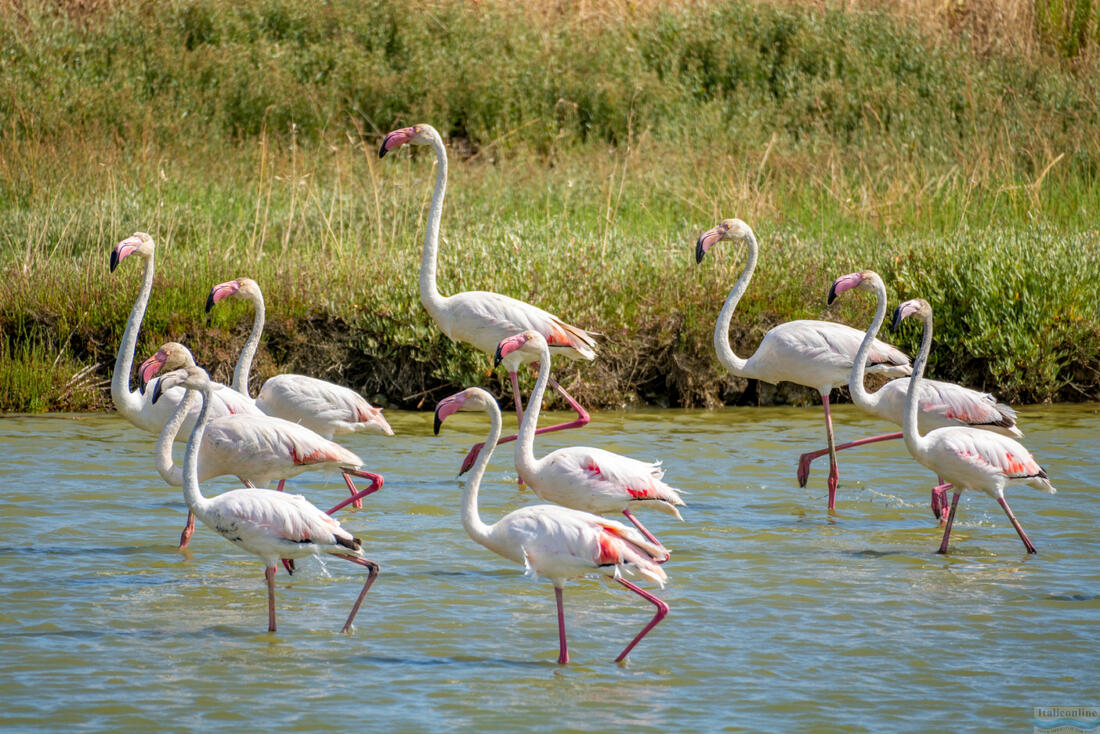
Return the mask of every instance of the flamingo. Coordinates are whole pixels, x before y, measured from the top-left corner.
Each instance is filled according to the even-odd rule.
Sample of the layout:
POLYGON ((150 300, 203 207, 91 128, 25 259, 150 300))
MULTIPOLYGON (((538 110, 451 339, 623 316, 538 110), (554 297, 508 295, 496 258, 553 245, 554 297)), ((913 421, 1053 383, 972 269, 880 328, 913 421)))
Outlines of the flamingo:
MULTIPOLYGON (((528 329, 536 330, 545 337, 553 352, 574 359, 594 360, 596 342, 589 332, 566 323, 556 316, 531 304, 493 292, 469 291, 447 296, 440 295, 436 281, 439 230, 448 172, 446 150, 439 134, 431 125, 422 124, 391 131, 380 146, 379 157, 405 144, 430 145, 436 156, 437 172, 422 255, 419 286, 422 304, 444 333, 451 339, 468 343, 492 356, 502 339, 528 329)), ((578 414, 575 420, 538 429, 538 434, 584 426, 591 420, 588 412, 552 378, 550 384, 578 414)), ((518 369, 523 362, 516 356, 505 361, 513 392, 517 419, 522 420, 523 407, 518 380, 518 369)), ((460 475, 470 469, 483 445, 478 443, 469 451, 460 468, 460 475)), ((516 440, 516 434, 499 439, 501 443, 516 440)))
MULTIPOLYGON (((727 219, 701 235, 696 243, 696 259, 699 263, 711 247, 721 240, 736 239, 745 241, 748 247, 747 262, 725 301, 716 323, 713 340, 719 361, 733 374, 774 384, 783 381, 790 381, 819 391, 824 408, 830 466, 828 481, 828 510, 834 510, 839 474, 836 459, 829 396, 833 388, 847 383, 854 357, 864 333, 843 324, 812 320, 797 320, 778 325, 767 332, 753 355, 746 360, 735 356, 729 341, 729 328, 733 313, 753 274, 758 254, 757 240, 751 228, 740 219, 727 219)), ((869 356, 869 372, 893 377, 911 374, 909 359, 898 349, 876 339, 869 356)))
POLYGON ((685 504, 677 490, 662 481, 663 471, 659 462, 644 462, 601 449, 581 446, 561 448, 540 459, 534 457, 533 442, 542 399, 549 377, 551 358, 546 340, 537 331, 529 330, 501 341, 495 355, 496 364, 519 350, 527 361, 538 360, 539 372, 527 411, 523 417, 514 453, 515 466, 522 480, 541 498, 573 509, 599 514, 621 511, 652 544, 661 544, 632 514, 631 507, 651 506, 682 519, 677 507, 685 504))
POLYGON ((918 426, 918 402, 924 370, 931 347, 933 313, 929 302, 919 298, 903 302, 894 312, 891 329, 895 331, 902 320, 914 315, 923 322, 923 336, 908 388, 902 423, 904 441, 912 457, 954 488, 950 512, 938 553, 946 553, 950 534, 960 496, 964 489, 974 489, 983 491, 998 502, 1017 532, 1029 555, 1037 552, 1003 496, 1006 486, 1025 484, 1052 494, 1056 492, 1046 473, 1025 447, 1011 437, 966 426, 954 426, 935 429, 922 436, 918 426))
MULTIPOLYGON (((234 475, 247 487, 264 486, 278 480, 278 491, 282 491, 286 479, 311 469, 340 469, 352 496, 329 511, 330 514, 351 503, 361 506, 360 499, 382 488, 384 481, 382 476, 360 470, 363 462, 356 454, 300 425, 271 416, 229 415, 212 418, 202 436, 198 456, 198 481, 203 482, 217 476, 234 475), (348 473, 370 478, 373 482, 364 491, 357 490, 348 473)), ((183 469, 173 463, 171 447, 185 418, 198 400, 198 394, 192 392, 179 403, 160 434, 155 451, 157 471, 169 486, 183 486, 183 469)), ((194 532, 194 514, 189 511, 186 525, 181 534, 179 548, 186 548, 194 532)))
MULTIPOLYGON (((948 426, 969 426, 1015 437, 1024 435, 1016 426, 1016 413, 1011 407, 997 402, 993 396, 952 383, 925 379, 921 383, 918 407, 918 428, 923 433, 948 426)), ((887 383, 874 393, 868 393, 864 386, 864 365, 872 341, 878 333, 886 315, 887 297, 884 282, 875 271, 866 270, 839 277, 831 286, 827 303, 832 304, 839 294, 852 289, 873 291, 876 296, 876 311, 854 361, 849 381, 850 394, 855 404, 883 419, 898 425, 902 424, 905 400, 910 378, 898 378, 887 383)), ((945 521, 946 499, 944 494, 949 485, 941 484, 932 489, 932 511, 937 518, 945 521)), ((902 438, 901 431, 857 440, 837 446, 836 451, 880 441, 902 438)), ((799 482, 804 487, 810 463, 815 458, 828 452, 824 449, 802 455, 799 464, 799 482)))
POLYGON ((209 499, 202 495, 198 477, 203 434, 209 422, 214 387, 205 371, 196 366, 169 373, 157 382, 153 392, 155 399, 168 387, 176 385, 202 393, 202 409, 187 444, 183 468, 183 493, 191 512, 232 543, 260 557, 264 563, 268 594, 269 632, 276 632, 274 577, 278 558, 301 558, 324 553, 348 560, 368 568, 368 577, 342 629, 348 632, 364 598, 381 569, 377 563, 366 558, 361 541, 344 529, 336 519, 323 512, 300 495, 291 495, 269 489, 245 488, 230 491, 209 499))
POLYGON ((490 415, 490 433, 484 445, 488 447, 477 459, 463 492, 462 522, 469 536, 476 542, 498 554, 524 566, 526 575, 547 577, 554 584, 559 634, 559 664, 569 663, 563 607, 563 588, 567 580, 587 575, 599 574, 613 579, 657 607, 656 615, 633 639, 615 660, 620 663, 645 635, 667 615, 669 608, 665 602, 626 579, 623 575, 645 577, 662 587, 668 578, 659 564, 668 559, 668 553, 661 545, 651 543, 632 528, 596 515, 555 505, 534 505, 512 511, 491 525, 486 525, 478 514, 478 492, 481 480, 501 433, 501 412, 494 398, 483 389, 470 387, 441 401, 436 408, 434 426, 436 435, 446 417, 460 410, 483 410, 490 415))
MULTIPOLYGON (((111 253, 110 268, 112 273, 124 259, 131 255, 136 255, 145 261, 142 285, 127 322, 117 356, 111 386, 112 399, 118 412, 137 427, 150 433, 158 434, 183 396, 183 390, 172 390, 155 406, 143 391, 130 391, 130 378, 139 330, 151 294, 155 271, 155 242, 148 233, 137 232, 115 245, 111 253)), ((219 391, 210 407, 214 416, 232 413, 258 413, 251 401, 226 391, 219 391)), ((198 413, 194 411, 185 418, 184 429, 189 432, 198 413)))
MULTIPOLYGON (((393 436, 393 430, 383 416, 381 409, 373 406, 357 392, 349 388, 308 376, 293 374, 279 374, 265 381, 254 405, 265 414, 298 423, 329 439, 338 434, 371 431, 393 436)), ((263 294, 255 280, 248 278, 240 278, 215 285, 211 290, 206 303, 206 311, 210 312, 216 303, 227 297, 243 298, 253 303, 255 308, 253 328, 242 350, 234 371, 232 388, 245 396, 249 396, 249 372, 263 331, 265 320, 265 308, 263 294)))
MULTIPOLYGON (((338 451, 330 448, 337 445, 304 426, 287 427, 288 422, 257 412, 248 416, 254 420, 236 422, 238 433, 231 439, 219 429, 211 435, 211 439, 233 441, 237 446, 228 446, 223 450, 229 456, 223 466, 228 467, 240 465, 240 454, 246 454, 269 442, 280 441, 279 445, 267 449, 267 453, 276 452, 289 456, 291 463, 281 462, 285 466, 315 463, 337 464, 353 497, 350 501, 357 508, 362 506, 360 498, 381 488, 384 480, 381 475, 356 468, 364 464, 353 452, 337 447, 338 451), (350 476, 370 479, 372 483, 364 493, 356 487, 350 476), (296 453, 309 448, 310 453, 296 453)), ((167 342, 151 357, 143 362, 138 371, 143 387, 160 372, 195 366, 193 355, 188 348, 177 342, 167 342)), ((286 474, 265 474, 256 473, 256 478, 264 482, 281 476, 277 489, 282 490, 286 478, 301 472, 286 474)), ((212 383, 217 394, 225 392, 243 397, 234 390, 227 390, 219 383, 212 383)), ((253 476, 241 476, 235 469, 208 475, 237 474, 245 481, 253 476)), ((190 535, 185 528, 186 537, 181 536, 181 547, 185 547, 190 535)), ((189 517, 188 527, 193 530, 193 518, 189 517)), ((171 466, 170 452, 166 461, 171 466)), ((157 461, 165 461, 162 455, 157 461)))

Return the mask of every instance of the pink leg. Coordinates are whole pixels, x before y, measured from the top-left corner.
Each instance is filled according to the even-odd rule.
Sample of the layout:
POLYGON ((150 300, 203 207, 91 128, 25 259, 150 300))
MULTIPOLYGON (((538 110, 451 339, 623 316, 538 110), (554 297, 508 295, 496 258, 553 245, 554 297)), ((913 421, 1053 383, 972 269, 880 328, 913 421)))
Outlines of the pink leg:
POLYGON ((1028 554, 1033 554, 1037 552, 1035 548, 1031 542, 1003 497, 999 497, 998 502, 1001 506, 1010 520, 1024 544, 1028 554))
MULTIPOLYGON (((622 512, 637 528, 648 541, 664 548, 663 544, 653 536, 635 516, 631 513, 629 509, 624 509, 622 512)), ((658 563, 662 563, 666 561, 658 561, 658 563)))
POLYGON ((275 577, 276 571, 275 567, 265 567, 265 578, 267 583, 269 599, 268 600, 269 622, 268 632, 276 632, 275 601, 275 577))
POLYGON ((181 533, 180 540, 178 548, 182 550, 188 546, 190 540, 193 535, 195 526, 195 517, 193 513, 189 511, 185 527, 181 533))
POLYGON ((367 579, 341 631, 348 632, 352 626, 355 617, 369 589, 380 572, 380 566, 376 562, 354 556, 342 554, 336 554, 337 556, 368 568, 369 574, 367 579))
POLYGON ((558 664, 567 664, 569 661, 566 638, 564 614, 562 597, 563 593, 561 587, 555 587, 555 592, 559 633, 559 653, 558 664))
POLYGON ((277 491, 282 492, 284 491, 285 483, 286 479, 280 479, 277 486, 277 491))
POLYGON ((639 641, 668 614, 669 608, 665 602, 634 584, 622 578, 618 578, 617 581, 631 590, 638 594, 657 607, 657 612, 653 618, 636 636, 620 654, 615 660, 615 662, 622 662, 639 641))
POLYGON ((956 513, 959 499, 962 493, 957 489, 954 493, 950 511, 947 521, 942 541, 938 553, 943 554, 947 554, 948 543, 951 530, 956 513))
POLYGON ((831 511, 835 510, 835 499, 839 478, 839 473, 836 459, 833 429, 831 419, 830 402, 828 393, 823 393, 822 398, 825 414, 828 444, 828 450, 830 457, 830 467, 827 485, 828 485, 828 500, 827 509, 831 511))
POLYGON ((941 525, 946 522, 946 512, 948 508, 948 504, 946 498, 946 491, 954 486, 949 483, 945 483, 938 477, 940 483, 931 489, 931 508, 935 517, 940 521, 941 525))
MULTIPOLYGON (((810 470, 810 465, 813 460, 819 457, 830 453, 828 448, 805 453, 800 456, 797 473, 798 482, 800 487, 806 487, 810 470)), ((852 441, 835 446, 835 451, 839 451, 860 446, 882 441, 898 439, 902 437, 902 432, 894 432, 852 441)))
POLYGON ((380 474, 345 467, 341 470, 346 484, 351 492, 351 496, 328 510, 327 514, 331 515, 351 503, 356 507, 361 507, 361 499, 381 489, 384 484, 384 479, 380 474), (349 475, 370 479, 371 483, 365 490, 358 490, 351 479, 349 475))
MULTIPOLYGON (((535 431, 536 435, 580 427, 587 425, 590 421, 590 414, 570 395, 551 377, 549 383, 567 402, 578 414, 577 419, 564 423, 540 428, 535 431)), ((472 448, 464 460, 460 469, 459 476, 472 468, 478 454, 483 446, 482 442, 472 448)), ((517 434, 501 437, 497 444, 505 443, 516 440, 517 434)))

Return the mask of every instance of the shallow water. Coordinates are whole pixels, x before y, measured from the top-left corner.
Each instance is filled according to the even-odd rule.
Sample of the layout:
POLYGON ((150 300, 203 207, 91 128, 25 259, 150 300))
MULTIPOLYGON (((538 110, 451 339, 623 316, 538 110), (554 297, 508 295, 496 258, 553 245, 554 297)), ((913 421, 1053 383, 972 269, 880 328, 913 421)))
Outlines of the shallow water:
MULTIPOLYGON (((200 525, 187 556, 175 550, 184 515, 182 495, 159 480, 150 457, 154 439, 117 416, 0 417, 0 570, 0 725, 6 729, 95 730, 258 728, 303 731, 364 726, 380 731, 500 730, 983 730, 1030 729, 1034 707, 1098 703, 1097 629, 1100 613, 1099 513, 1100 407, 1088 405, 1025 408, 1020 415, 1027 443, 1060 491, 1052 497, 1025 487, 1010 489, 1009 501, 1040 553, 1030 558, 998 506, 984 494, 963 495, 949 555, 936 555, 941 533, 927 506, 932 477, 892 441, 842 453, 837 513, 825 512, 825 463, 816 463, 806 490, 793 479, 797 456, 824 438, 820 410, 783 408, 597 413, 588 428, 539 438, 538 452, 579 442, 665 462, 666 479, 686 492, 685 522, 644 509, 640 518, 673 550, 664 597, 672 611, 620 667, 611 661, 651 615, 653 607, 617 585, 595 579, 573 582, 565 593, 572 664, 558 667, 552 586, 469 541, 459 521, 457 468, 467 448, 488 430, 482 414, 454 415, 435 438, 430 413, 387 412, 397 437, 351 436, 343 440, 387 480, 359 512, 340 515, 383 567, 349 636, 338 632, 363 578, 360 568, 339 560, 299 562, 299 573, 277 579, 278 634, 266 634, 265 588, 260 563, 200 525)), ((496 455, 482 488, 482 516, 488 521, 534 498, 516 486, 509 445, 496 455)), ((342 497, 340 478, 302 475, 290 485, 325 507, 342 497)), ((838 440, 891 430, 845 405, 836 410, 838 440)), ((206 483, 208 496, 232 487, 227 479, 206 483)))

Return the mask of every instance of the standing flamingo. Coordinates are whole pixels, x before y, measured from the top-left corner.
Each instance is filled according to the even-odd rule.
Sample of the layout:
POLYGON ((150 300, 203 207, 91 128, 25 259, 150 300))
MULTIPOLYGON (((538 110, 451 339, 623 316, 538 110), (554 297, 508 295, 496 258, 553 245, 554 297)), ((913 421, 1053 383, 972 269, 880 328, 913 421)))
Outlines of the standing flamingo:
MULTIPOLYGON (((142 285, 127 322, 116 359, 111 386, 112 399, 118 412, 137 427, 154 434, 159 433, 183 395, 183 390, 173 390, 155 406, 143 391, 130 391, 130 378, 140 326, 151 295, 155 271, 155 243, 151 236, 142 232, 137 232, 115 245, 111 254, 110 269, 113 273, 121 261, 131 255, 136 255, 145 261, 142 285)), ((251 406, 252 401, 235 394, 221 395, 227 391, 219 391, 210 407, 214 416, 240 412, 259 413, 251 406)), ((194 411, 186 417, 184 428, 189 432, 193 426, 198 411, 194 411)))
MULTIPOLYGON (((713 341, 719 361, 733 374, 774 384, 783 381, 789 381, 818 390, 824 407, 830 463, 828 482, 828 510, 835 510, 835 498, 839 477, 831 418, 829 396, 833 388, 847 383, 855 354, 864 333, 842 324, 812 320, 800 320, 783 323, 768 331, 752 356, 746 360, 735 356, 729 340, 729 327, 735 308, 747 288, 756 264, 758 247, 754 232, 740 219, 728 219, 699 236, 696 247, 696 258, 699 263, 711 246, 722 240, 737 239, 745 241, 748 247, 747 262, 721 309, 715 328, 713 341)), ((868 371, 893 377, 911 373, 908 357, 898 349, 876 339, 869 357, 870 367, 868 371)))
POLYGON ((1030 554, 1037 552, 1004 498, 1006 486, 1025 484, 1052 494, 1056 492, 1043 469, 1024 446, 1010 437, 965 426, 954 426, 935 429, 922 437, 918 427, 918 402, 924 370, 931 347, 932 333, 932 309, 928 302, 919 298, 903 302, 894 312, 891 329, 896 330, 901 321, 913 314, 924 323, 922 340, 908 388, 902 423, 905 444, 913 458, 954 487, 953 500, 938 553, 946 553, 951 529, 962 489, 974 489, 983 491, 999 503, 1030 554))
MULTIPOLYGON (((311 377, 294 374, 279 374, 265 381, 255 402, 256 407, 264 413, 298 423, 329 439, 338 434, 371 431, 392 436, 394 432, 382 414, 382 410, 373 406, 357 392, 349 388, 311 377)), ((227 297, 237 297, 253 302, 255 310, 253 328, 243 347, 234 371, 232 388, 245 396, 249 396, 249 373, 265 324, 265 307, 263 295, 256 281, 249 278, 240 278, 213 286, 206 303, 206 312, 210 311, 216 303, 227 297)))
MULTIPOLYGON (((363 462, 356 454, 300 425, 271 416, 231 415, 213 418, 202 435, 198 456, 198 481, 203 482, 216 476, 235 475, 246 487, 265 486, 278 480, 278 491, 282 491, 285 480, 311 469, 340 469, 352 496, 331 510, 330 514, 348 504, 361 505, 360 499, 382 488, 384 481, 381 475, 361 471, 363 462), (373 479, 371 484, 366 490, 359 491, 348 476, 348 472, 373 479)), ((161 432, 155 449, 156 467, 161 476, 170 486, 183 486, 183 469, 173 463, 172 445, 186 416, 198 399, 198 393, 190 392, 178 405, 161 432)), ((194 514, 189 511, 186 525, 180 537, 180 549, 187 547, 194 530, 194 514)))
MULTIPOLYGON (((430 208, 427 232, 423 246, 419 285, 421 302, 444 333, 453 340, 469 343, 487 354, 493 355, 501 339, 528 329, 533 329, 543 335, 554 353, 577 359, 594 360, 596 346, 592 335, 531 304, 493 292, 469 291, 447 296, 440 295, 436 281, 436 268, 440 222, 448 173, 446 150, 438 132, 431 125, 421 124, 389 132, 380 146, 379 156, 408 143, 432 146, 437 162, 437 175, 430 208)), ((589 413, 552 378, 550 384, 578 414, 576 420, 539 429, 539 434, 587 425, 590 419, 589 413)), ((512 386, 517 418, 522 420, 523 407, 518 380, 518 368, 523 363, 517 356, 504 361, 512 386)), ((460 475, 471 467, 482 445, 477 443, 467 454, 460 469, 460 475)), ((516 434, 501 438, 501 443, 515 440, 516 434)))
POLYGON ((231 542, 263 559, 268 590, 269 632, 276 632, 274 577, 276 560, 280 558, 301 558, 324 553, 349 560, 368 569, 368 577, 342 629, 348 631, 366 594, 379 573, 379 564, 365 558, 361 541, 342 528, 339 522, 310 503, 300 495, 292 495, 268 489, 246 488, 233 490, 209 499, 202 495, 198 477, 200 448, 204 432, 211 417, 209 409, 214 389, 205 371, 197 367, 190 367, 167 374, 156 384, 153 394, 158 397, 162 390, 175 385, 202 392, 202 409, 187 444, 183 469, 183 485, 184 497, 191 511, 207 525, 231 542))
MULTIPOLYGON (((231 453, 236 450, 246 451, 268 440, 284 439, 284 443, 273 450, 277 452, 291 452, 293 461, 311 463, 326 455, 341 456, 349 460, 338 459, 341 473, 353 497, 350 501, 356 507, 363 506, 359 498, 382 488, 383 480, 381 475, 358 469, 364 463, 354 454, 339 447, 342 453, 335 453, 329 448, 335 444, 303 426, 288 429, 272 417, 256 411, 251 430, 254 434, 249 441, 253 445, 243 444, 236 448, 226 447, 226 451, 231 453), (358 490, 350 476, 370 479, 372 484, 364 491, 358 490), (293 452, 309 447, 315 459, 308 459, 309 454, 300 454, 294 459, 293 452), (287 442, 291 436, 302 443, 287 442), (268 425, 268 433, 258 426, 268 425)), ((151 357, 140 365, 139 374, 143 388, 159 372, 195 366, 193 355, 185 346, 177 342, 167 342, 151 357)), ((226 389, 218 383, 213 383, 217 391, 213 394, 228 393, 244 397, 235 391, 226 389)), ((281 492, 287 475, 274 474, 270 478, 281 476, 278 487, 281 492)), ((193 518, 189 517, 188 527, 193 529, 193 518)), ((214 435, 221 440, 224 436, 219 431, 214 435)), ((246 440, 239 433, 235 438, 239 441, 246 440)), ((182 547, 186 545, 186 538, 181 536, 182 547)), ((227 471, 222 473, 238 474, 236 471, 227 471)), ((230 465, 239 462, 230 459, 230 465)), ((170 453, 167 460, 170 466, 171 460, 170 453)))
POLYGON ((483 410, 489 414, 491 425, 486 450, 479 455, 463 492, 462 522, 469 536, 478 543, 500 555, 524 566, 526 575, 547 577, 554 584, 559 634, 559 664, 569 663, 563 605, 563 588, 568 579, 594 574, 610 577, 657 607, 656 615, 633 639, 615 660, 620 663, 641 639, 668 614, 669 607, 665 602, 624 578, 623 574, 648 578, 662 587, 668 576, 658 564, 668 559, 668 552, 658 544, 651 544, 634 529, 592 514, 554 505, 535 505, 514 510, 490 526, 481 521, 478 509, 478 492, 481 480, 501 433, 501 414, 495 399, 481 388, 469 388, 441 401, 436 407, 434 428, 436 435, 446 417, 460 410, 483 410))
MULTIPOLYGON (((1016 426, 1016 412, 1008 406, 998 403, 993 396, 952 383, 926 379, 921 382, 918 406, 918 426, 921 433, 948 426, 969 426, 1015 437, 1024 435, 1016 426)), ((905 400, 910 378, 900 378, 890 381, 874 393, 868 393, 864 387, 865 366, 867 355, 886 315, 887 297, 884 283, 878 274, 870 270, 840 276, 831 286, 827 303, 832 304, 839 294, 852 289, 874 291, 876 298, 876 312, 858 351, 850 374, 849 388, 853 403, 885 420, 901 426, 903 418, 905 400)), ((944 494, 949 485, 941 484, 932 489, 932 509, 935 516, 945 522, 946 499, 944 494)), ((901 431, 857 440, 837 446, 836 451, 881 441, 902 438, 901 431)), ((815 458, 827 453, 827 448, 801 455, 799 466, 799 482, 804 487, 810 463, 815 458)))
POLYGON ((660 545, 659 541, 633 516, 630 507, 651 506, 682 518, 677 507, 685 505, 677 490, 662 481, 663 471, 659 462, 644 462, 601 449, 577 446, 558 449, 539 460, 534 457, 533 444, 542 399, 549 377, 551 358, 546 340, 537 331, 529 330, 501 341, 495 355, 496 363, 519 351, 527 361, 537 360, 539 367, 538 377, 531 394, 531 401, 521 423, 514 453, 515 465, 520 477, 540 498, 574 509, 599 514, 621 511, 650 542, 660 545))

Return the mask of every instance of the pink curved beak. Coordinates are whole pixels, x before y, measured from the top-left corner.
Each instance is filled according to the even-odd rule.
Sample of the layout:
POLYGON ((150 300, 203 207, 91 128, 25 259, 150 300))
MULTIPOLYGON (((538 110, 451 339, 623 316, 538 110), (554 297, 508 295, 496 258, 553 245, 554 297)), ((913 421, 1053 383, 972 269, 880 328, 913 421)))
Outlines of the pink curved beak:
POLYGON ((139 248, 142 242, 140 238, 136 236, 131 236, 118 243, 112 250, 110 261, 110 271, 113 272, 120 262, 139 248))
POLYGON ((208 314, 216 303, 225 298, 236 293, 241 287, 238 280, 232 280, 214 286, 209 293, 205 308, 208 314))
POLYGON ((382 143, 379 152, 379 157, 382 158, 390 151, 406 144, 415 136, 416 132, 414 126, 395 130, 387 134, 382 143))
POLYGON ((434 424, 434 434, 438 436, 441 425, 446 418, 461 410, 466 401, 467 397, 464 391, 443 399, 437 406, 435 413, 434 424))
POLYGON ((139 368, 140 386, 143 394, 149 381, 156 376, 163 366, 167 359, 167 355, 162 349, 153 356, 144 361, 139 368))
POLYGON ((863 278, 862 273, 852 273, 840 277, 835 280, 830 289, 827 299, 827 304, 830 306, 839 294, 856 287, 862 282, 863 278))
POLYGON ((724 224, 720 224, 705 232, 698 238, 696 248, 696 257, 697 263, 700 263, 707 252, 713 245, 721 239, 728 230, 728 226, 724 224))
POLYGON ((523 334, 518 334, 511 337, 507 337, 499 343, 494 358, 494 367, 498 366, 505 357, 523 346, 527 341, 527 337, 523 334))
POLYGON ((920 309, 920 302, 916 299, 912 299, 901 304, 895 309, 890 327, 891 331, 896 331, 900 324, 900 322, 920 309))

